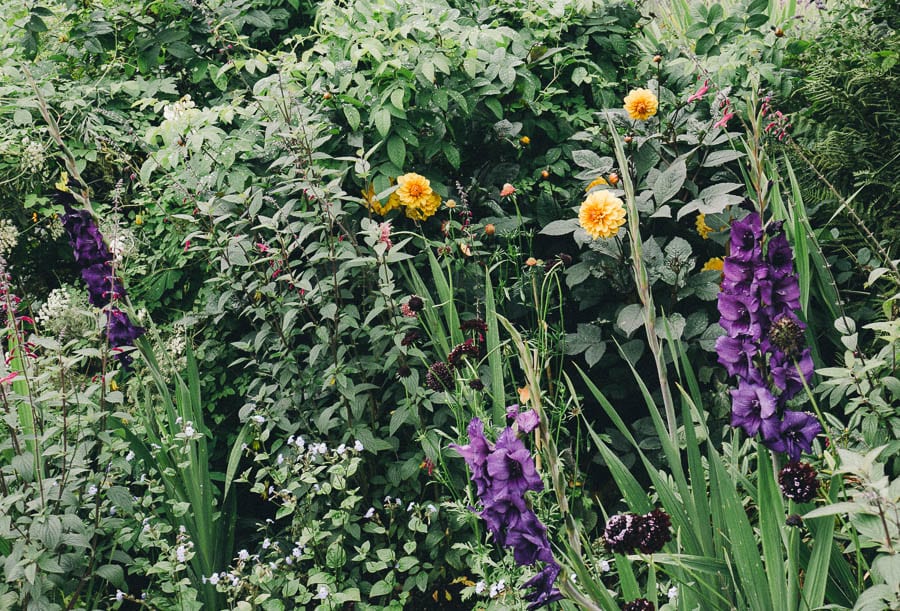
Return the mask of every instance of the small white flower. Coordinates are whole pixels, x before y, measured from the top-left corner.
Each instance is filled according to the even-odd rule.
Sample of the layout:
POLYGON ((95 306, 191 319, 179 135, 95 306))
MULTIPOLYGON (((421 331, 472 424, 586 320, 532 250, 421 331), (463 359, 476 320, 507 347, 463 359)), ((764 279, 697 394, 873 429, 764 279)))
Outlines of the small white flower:
POLYGON ((284 460, 284 458, 283 454, 280 454, 277 456, 276 463, 279 465, 283 464, 284 460))
POLYGON ((366 512, 363 517, 365 518, 363 519, 371 519, 375 513, 375 511, 374 507, 370 507, 366 512))
POLYGON ((411 512, 415 507, 415 503, 414 502, 410 502, 407 507, 406 510, 407 512, 411 512))
POLYGON ((492 584, 489 589, 489 597, 493 599, 494 598, 496 597, 498 593, 497 586, 496 584, 492 584))
POLYGON ((251 420, 258 424, 264 424, 266 420, 264 416, 258 414, 251 417, 251 420))
POLYGON ((124 599, 125 594, 121 590, 117 590, 116 593, 115 598, 117 602, 122 602, 124 599))
POLYGON ((220 578, 219 574, 215 573, 213 573, 209 578, 208 580, 211 585, 215 585, 219 582, 220 578))
POLYGON ((346 454, 346 445, 344 444, 340 444, 336 449, 335 451, 338 455, 343 456, 346 454))
POLYGON ((287 443, 287 445, 294 445, 295 439, 296 438, 292 435, 288 438, 287 443))
POLYGON ((231 578, 231 585, 234 587, 238 587, 240 584, 240 579, 238 575, 232 573, 231 578))
POLYGON ((316 598, 322 600, 326 600, 330 592, 328 588, 325 584, 321 584, 318 589, 316 598))
POLYGON ((292 551, 292 555, 297 558, 301 557, 303 553, 303 549, 302 546, 295 546, 292 551))
POLYGON ((289 566, 293 564, 293 558, 289 556, 286 556, 284 560, 287 565, 289 566))
POLYGON ((487 584, 482 580, 481 580, 475 584, 475 592, 477 595, 481 595, 486 590, 487 586, 487 584))
POLYGON ((436 513, 437 509, 433 504, 429 504, 426 508, 426 514, 430 515, 436 513))
POLYGON ((354 443, 354 450, 358 452, 362 452, 364 449, 364 447, 361 441, 357 439, 354 443))
POLYGON ((189 437, 193 437, 195 433, 195 429, 193 427, 192 422, 187 422, 184 428, 184 434, 189 437))
POLYGON ((92 496, 97 494, 98 490, 97 486, 93 485, 91 485, 88 489, 87 493, 92 496))
POLYGON ((249 552, 245 549, 241 549, 238 553, 238 559, 241 561, 245 561, 249 560, 250 556, 249 552))
POLYGON ((176 551, 176 558, 179 563, 183 563, 186 562, 186 549, 184 545, 179 545, 176 551))
POLYGON ((601 573, 609 572, 611 569, 609 562, 606 560, 601 560, 599 564, 599 566, 601 573))
POLYGON ((262 544, 262 548, 264 549, 268 549, 271 545, 271 542, 269 538, 265 538, 262 544))
POLYGON ((667 594, 670 603, 674 603, 678 596, 678 588, 675 586, 673 586, 668 589, 667 594))
POLYGON ((133 451, 129 451, 125 458, 128 462, 132 461, 135 457, 135 453, 133 451))
POLYGON ((400 498, 395 498, 394 501, 395 504, 399 506, 402 505, 402 502, 400 498))
POLYGON ((313 489, 315 492, 319 492, 320 490, 320 486, 318 483, 314 483, 316 484, 313 484, 313 489))

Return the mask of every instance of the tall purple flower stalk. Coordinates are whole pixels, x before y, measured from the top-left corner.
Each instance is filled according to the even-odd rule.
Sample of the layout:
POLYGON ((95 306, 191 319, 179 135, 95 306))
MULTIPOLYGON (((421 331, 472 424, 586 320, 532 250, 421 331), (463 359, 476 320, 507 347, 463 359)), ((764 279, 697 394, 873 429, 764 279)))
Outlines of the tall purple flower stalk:
POLYGON ((65 212, 62 217, 62 223, 70 240, 75 260, 81 269, 81 276, 87 287, 90 304, 103 308, 107 319, 105 335, 119 362, 126 368, 133 362, 132 357, 120 349, 124 347, 133 345, 134 341, 144 333, 145 329, 133 324, 126 313, 117 307, 117 302, 127 296, 121 280, 115 275, 112 265, 112 257, 100 231, 90 212, 81 208, 77 208, 78 204, 71 192, 57 190, 55 199, 65 207, 65 212))
POLYGON ((742 429, 749 436, 760 434, 764 444, 772 450, 788 454, 791 460, 797 460, 802 452, 810 452, 813 438, 823 430, 815 415, 786 409, 787 403, 812 379, 813 363, 809 349, 804 344, 804 325, 795 314, 800 308, 800 291, 798 279, 793 270, 793 253, 780 222, 772 222, 764 229, 759 215, 754 212, 731 224, 731 251, 724 261, 722 289, 718 299, 721 325, 728 334, 719 338, 716 344, 719 360, 729 374, 737 378, 737 388, 732 391, 731 425, 742 429))
POLYGON ((503 546, 513 548, 514 558, 518 565, 531 565, 538 561, 544 562, 544 568, 524 585, 534 590, 524 597, 529 602, 528 609, 536 609, 563 597, 553 585, 561 569, 554 559, 545 527, 524 499, 528 490, 539 491, 543 489, 543 483, 537 472, 531 454, 516 433, 531 426, 534 414, 530 411, 513 416, 521 426, 505 428, 494 445, 484 435, 483 423, 477 418, 472 419, 468 426, 469 445, 451 445, 465 460, 472 473, 472 477, 482 508, 479 514, 498 543, 503 546))

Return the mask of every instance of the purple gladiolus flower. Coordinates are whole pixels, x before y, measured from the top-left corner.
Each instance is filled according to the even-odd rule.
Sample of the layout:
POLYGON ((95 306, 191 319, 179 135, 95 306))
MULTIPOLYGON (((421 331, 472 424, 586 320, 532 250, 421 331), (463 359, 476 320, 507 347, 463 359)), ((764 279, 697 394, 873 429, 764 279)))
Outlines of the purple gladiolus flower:
POLYGON ((515 422, 520 433, 525 434, 531 433, 540 423, 539 416, 535 410, 529 410, 518 414, 515 418, 515 422))
MULTIPOLYGON (((530 453, 513 428, 506 426, 495 444, 491 444, 484 435, 484 425, 475 417, 468 426, 469 443, 465 445, 450 445, 467 461, 482 508, 479 514, 499 545, 513 548, 515 561, 521 565, 529 565, 541 560, 545 565, 544 570, 527 584, 536 589, 525 597, 531 602, 528 608, 535 609, 560 598, 560 594, 552 585, 560 570, 554 559, 545 526, 525 501, 525 493, 530 490, 538 491, 544 488, 530 453)), ((536 425, 537 418, 528 415, 531 411, 520 414, 516 405, 508 408, 507 417, 518 421, 525 416, 525 428, 536 425)))
POLYGON ((744 219, 732 222, 731 233, 731 253, 730 257, 737 261, 747 262, 758 259, 762 253, 762 246, 761 239, 763 234, 759 215, 755 213, 750 213, 744 219))
POLYGON ((133 346, 135 340, 145 333, 145 329, 141 327, 134 325, 126 314, 117 308, 111 307, 106 311, 107 321, 106 334, 107 340, 116 353, 116 357, 123 366, 127 367, 132 363, 133 359, 127 354, 121 351, 121 348, 128 346, 133 346))
POLYGON ((762 333, 758 312, 760 303, 750 295, 736 294, 736 295, 720 292, 718 296, 718 305, 721 316, 720 325, 733 337, 742 334, 758 339, 762 333))
POLYGON ((742 381, 736 390, 731 391, 733 399, 732 403, 731 426, 742 428, 748 436, 755 436, 761 428, 763 421, 772 419, 775 414, 777 401, 767 388, 757 385, 747 384, 742 381))
POLYGON ((718 300, 720 324, 727 334, 716 341, 720 364, 738 380, 737 389, 732 390, 731 426, 742 428, 748 436, 761 435, 765 444, 775 451, 786 452, 793 458, 803 450, 810 451, 812 438, 821 431, 821 425, 807 414, 785 411, 786 402, 796 396, 811 379, 814 367, 810 352, 803 344, 805 326, 797 317, 801 294, 797 276, 793 270, 793 252, 780 222, 769 222, 764 231, 759 214, 752 213, 732 224, 731 251, 723 266, 724 278, 718 300))
POLYGON ((524 596, 525 600, 530 602, 527 608, 529 611, 563 598, 562 594, 556 589, 552 587, 561 569, 555 562, 548 562, 542 571, 541 571, 524 584, 524 588, 535 588, 535 590, 524 596))
POLYGON ((822 426, 814 415, 805 412, 793 411, 785 411, 782 422, 763 423, 762 431, 763 435, 763 441, 771 450, 786 453, 793 462, 799 460, 801 452, 811 452, 812 440, 823 431, 822 426))

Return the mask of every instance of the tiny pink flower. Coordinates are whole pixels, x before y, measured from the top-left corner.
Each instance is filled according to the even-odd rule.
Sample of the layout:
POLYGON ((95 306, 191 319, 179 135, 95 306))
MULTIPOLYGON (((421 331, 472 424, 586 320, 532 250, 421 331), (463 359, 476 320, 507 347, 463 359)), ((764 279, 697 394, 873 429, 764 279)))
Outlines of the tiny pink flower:
POLYGON ((413 318, 417 318, 417 313, 411 309, 408 303, 403 303, 400 307, 401 312, 404 317, 413 318))
POLYGON ((709 87, 709 82, 710 81, 706 80, 703 85, 698 91, 693 94, 688 98, 687 103, 691 103, 698 100, 702 99, 708 91, 709 87))
POLYGON ((505 183, 502 188, 500 192, 500 197, 506 197, 511 195, 515 193, 516 189, 513 185, 509 183, 505 183))
POLYGON ((735 112, 726 112, 720 120, 716 122, 713 126, 715 128, 722 128, 726 127, 729 120, 734 116, 735 112))
POLYGON ((267 244, 260 242, 255 244, 256 248, 257 247, 260 252, 264 253, 269 252, 270 248, 267 244))
POLYGON ((390 238, 390 235, 392 227, 390 221, 380 223, 379 228, 380 235, 378 242, 386 244, 386 250, 390 250, 393 244, 390 238))

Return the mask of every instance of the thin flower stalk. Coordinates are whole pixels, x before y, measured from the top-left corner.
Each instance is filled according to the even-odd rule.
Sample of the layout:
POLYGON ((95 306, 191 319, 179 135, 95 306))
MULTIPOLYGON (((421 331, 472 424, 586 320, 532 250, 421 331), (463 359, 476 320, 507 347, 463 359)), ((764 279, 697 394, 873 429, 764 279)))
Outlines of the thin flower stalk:
POLYGON ((649 278, 643 262, 640 234, 640 222, 635 197, 634 186, 628 170, 629 166, 620 137, 614 127, 611 117, 607 115, 608 128, 613 139, 617 162, 621 170, 621 179, 625 195, 625 204, 627 209, 628 237, 631 248, 633 273, 638 294, 643 305, 642 312, 648 345, 655 363, 663 401, 668 432, 673 443, 677 442, 677 423, 674 406, 674 401, 669 387, 666 367, 655 327, 655 308, 649 278))

